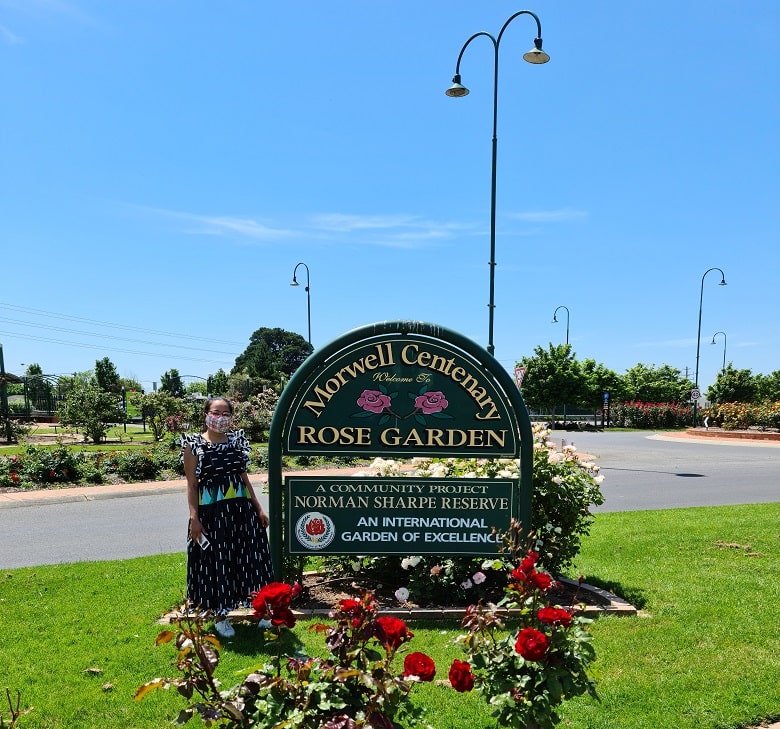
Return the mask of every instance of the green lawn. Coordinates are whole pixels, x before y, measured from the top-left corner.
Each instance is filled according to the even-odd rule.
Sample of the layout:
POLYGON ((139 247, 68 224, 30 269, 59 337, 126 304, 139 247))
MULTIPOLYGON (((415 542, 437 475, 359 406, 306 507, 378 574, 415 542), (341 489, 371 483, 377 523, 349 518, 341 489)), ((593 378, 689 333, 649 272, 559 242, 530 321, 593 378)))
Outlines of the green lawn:
MULTIPOLYGON (((572 575, 583 573, 587 581, 610 587, 642 608, 638 616, 599 618, 592 627, 598 659, 595 667, 601 703, 582 697, 565 705, 563 726, 578 729, 733 729, 780 717, 780 632, 776 626, 780 610, 780 504, 599 514, 572 575)), ((173 692, 156 692, 138 703, 131 698, 137 686, 155 677, 173 675, 171 645, 153 647, 158 617, 179 601, 185 573, 184 555, 176 554, 118 562, 102 562, 9 570, 0 574, 0 686, 21 691, 23 706, 34 707, 17 725, 22 728, 113 729, 164 727, 184 704, 173 692)), ((415 691, 416 700, 428 707, 434 729, 492 729, 495 725, 479 695, 457 695, 445 685, 425 684, 415 691)), ((225 646, 218 674, 226 686, 238 683, 242 672, 268 657, 254 626, 238 626, 238 636, 225 646)), ((439 665, 437 678, 444 678, 451 659, 462 656, 452 642, 459 629, 455 623, 412 623, 415 637, 408 648, 429 652, 439 665)), ((316 651, 323 640, 299 624, 294 637, 316 651)))

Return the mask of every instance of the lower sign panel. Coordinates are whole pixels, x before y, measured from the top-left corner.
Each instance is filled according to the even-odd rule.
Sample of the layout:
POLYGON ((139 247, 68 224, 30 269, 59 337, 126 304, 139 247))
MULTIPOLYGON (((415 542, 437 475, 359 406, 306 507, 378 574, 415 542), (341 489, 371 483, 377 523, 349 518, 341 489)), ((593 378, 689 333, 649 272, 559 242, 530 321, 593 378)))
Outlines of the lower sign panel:
POLYGON ((496 555, 516 511, 519 479, 364 478, 360 477, 336 478, 313 476, 290 476, 285 479, 285 531, 289 554, 366 555, 496 555))

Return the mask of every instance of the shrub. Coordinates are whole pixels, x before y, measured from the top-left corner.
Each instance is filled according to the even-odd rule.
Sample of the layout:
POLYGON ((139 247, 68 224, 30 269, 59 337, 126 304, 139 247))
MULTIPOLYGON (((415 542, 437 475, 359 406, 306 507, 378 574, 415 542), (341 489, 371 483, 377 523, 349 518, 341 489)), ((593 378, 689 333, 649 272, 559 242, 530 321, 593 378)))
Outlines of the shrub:
POLYGON ((620 403, 612 408, 610 412, 611 423, 616 427, 630 427, 644 429, 664 429, 684 427, 692 422, 692 406, 688 403, 678 403, 670 402, 656 403, 633 401, 620 403))
MULTIPOLYGON (((589 507, 604 503, 599 484, 603 479, 596 464, 579 458, 574 447, 569 446, 559 453, 548 439, 549 430, 535 425, 532 514, 530 529, 536 538, 545 563, 552 572, 559 573, 568 566, 579 552, 582 538, 588 534, 593 520, 589 507)), ((412 555, 405 557, 380 555, 361 557, 326 557, 323 561, 326 570, 337 574, 362 576, 393 591, 401 588, 421 604, 445 600, 449 604, 464 604, 491 595, 496 586, 503 583, 503 572, 509 566, 505 556, 487 557, 464 556, 443 558, 435 555, 412 555)), ((450 459, 416 459, 414 477, 519 478, 520 460, 450 459)), ((408 476, 395 461, 376 459, 369 469, 375 475, 408 476)))
POLYGON ((530 550, 508 576, 504 599, 496 605, 479 603, 468 607, 462 625, 468 632, 458 638, 467 652, 469 662, 455 661, 450 671, 450 681, 457 691, 477 690, 482 693, 500 727, 552 729, 561 720, 556 710, 564 700, 587 693, 597 699, 595 684, 586 672, 595 658, 589 631, 591 620, 560 607, 548 605, 546 595, 556 583, 547 572, 537 569, 539 554, 530 550), (508 631, 508 624, 516 619, 517 626, 508 631))
POLYGON ((158 645, 174 641, 178 651, 177 666, 183 677, 172 679, 156 679, 139 688, 135 699, 141 699, 152 690, 173 687, 188 700, 188 705, 179 715, 179 724, 199 715, 205 726, 223 726, 232 729, 277 729, 281 727, 296 727, 300 729, 388 729, 419 726, 422 713, 410 703, 410 694, 416 682, 433 680, 436 666, 427 655, 417 652, 406 655, 401 671, 392 666, 398 650, 414 636, 403 621, 394 617, 377 615, 377 605, 369 592, 358 599, 345 599, 338 602, 330 613, 333 625, 319 624, 313 628, 324 635, 328 658, 309 657, 299 651, 293 656, 282 655, 281 631, 295 626, 295 617, 288 605, 298 589, 282 583, 270 583, 254 595, 255 616, 263 621, 275 642, 276 654, 271 663, 248 674, 241 684, 224 691, 214 675, 218 665, 220 645, 216 638, 203 631, 203 617, 186 609, 183 617, 178 620, 178 633, 167 629, 158 636, 158 645))
POLYGON ((736 402, 715 404, 702 413, 709 418, 711 424, 717 423, 726 430, 757 428, 763 430, 770 428, 780 428, 780 401, 775 402, 751 403, 736 402))
POLYGON ((15 455, 10 457, 0 457, 0 486, 5 487, 25 487, 29 485, 24 479, 21 470, 21 462, 19 457, 15 455))
POLYGON ((21 463, 20 474, 23 480, 35 483, 46 484, 77 481, 80 475, 83 458, 82 454, 72 450, 60 443, 54 448, 32 445, 26 447, 21 463))
POLYGON ((267 434, 279 396, 277 392, 269 387, 258 394, 254 395, 243 401, 237 400, 234 404, 234 415, 236 427, 244 430, 248 440, 255 442, 263 442, 267 440, 267 434))
POLYGON ((4 415, 0 415, 0 439, 8 439, 10 435, 10 442, 19 442, 29 433, 33 426, 30 422, 8 417, 4 415))
POLYGON ((60 421, 65 426, 69 426, 82 433, 85 440, 90 440, 94 443, 99 443, 105 436, 107 429, 110 424, 124 421, 125 415, 120 402, 114 394, 104 391, 95 384, 88 384, 80 388, 73 390, 66 398, 59 410, 60 421))

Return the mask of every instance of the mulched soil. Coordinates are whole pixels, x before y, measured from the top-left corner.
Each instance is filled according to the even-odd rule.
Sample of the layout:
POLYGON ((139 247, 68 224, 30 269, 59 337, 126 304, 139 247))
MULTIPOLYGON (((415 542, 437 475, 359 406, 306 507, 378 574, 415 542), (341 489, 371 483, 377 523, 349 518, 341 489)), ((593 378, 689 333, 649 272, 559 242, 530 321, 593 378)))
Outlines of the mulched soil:
MULTIPOLYGON (((358 583, 352 578, 333 578, 317 573, 306 573, 303 580, 304 590, 295 601, 294 608, 300 610, 329 610, 341 599, 360 596, 365 590, 372 590, 380 607, 385 609, 404 608, 452 609, 466 606, 466 602, 456 604, 439 602, 423 604, 412 602, 400 604, 393 594, 393 590, 369 582, 358 583)), ((592 606, 603 606, 608 603, 603 597, 588 590, 580 590, 577 585, 571 585, 567 583, 558 583, 558 587, 548 593, 550 603, 565 606, 575 606, 581 604, 592 606)), ((486 596, 488 600, 497 601, 502 597, 501 593, 486 596)))

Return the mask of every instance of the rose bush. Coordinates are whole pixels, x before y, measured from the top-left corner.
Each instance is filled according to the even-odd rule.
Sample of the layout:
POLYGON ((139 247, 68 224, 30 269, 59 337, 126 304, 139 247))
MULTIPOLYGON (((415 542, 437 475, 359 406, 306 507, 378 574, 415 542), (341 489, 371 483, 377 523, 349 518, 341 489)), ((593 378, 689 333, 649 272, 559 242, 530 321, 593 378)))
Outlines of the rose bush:
POLYGON ((564 700, 587 693, 597 699, 594 681, 588 676, 587 670, 595 658, 589 627, 591 620, 560 607, 547 604, 546 597, 555 582, 548 573, 538 569, 539 554, 530 550, 509 576, 504 597, 498 604, 477 603, 468 607, 462 625, 468 631, 457 638, 468 654, 468 661, 454 661, 449 673, 450 683, 459 692, 474 690, 481 692, 491 707, 498 726, 519 729, 533 727, 551 729, 561 720, 556 710, 564 700), (516 619, 518 628, 509 628, 510 621, 516 619))
MULTIPOLYGON (((559 573, 571 564, 579 551, 582 538, 588 534, 593 520, 589 507, 604 503, 600 487, 603 478, 595 462, 579 457, 574 446, 567 446, 560 452, 549 438, 549 430, 541 426, 534 426, 533 494, 530 530, 535 536, 545 564, 552 573, 559 573)), ((501 591, 505 583, 504 570, 510 566, 505 557, 447 557, 435 555, 324 557, 322 568, 330 574, 363 577, 369 582, 387 587, 401 603, 412 600, 419 604, 441 603, 465 605, 501 591)), ((403 468, 400 462, 378 458, 369 467, 355 475, 432 477, 437 478, 465 477, 472 478, 519 478, 520 461, 512 459, 414 459, 411 469, 403 468)))
POLYGON ((281 631, 296 625, 290 606, 300 587, 273 582, 255 594, 253 601, 256 618, 270 620, 270 631, 278 650, 273 662, 250 673, 241 684, 224 691, 215 675, 221 647, 218 640, 204 630, 206 615, 186 609, 176 621, 179 631, 165 630, 158 637, 157 644, 174 642, 178 652, 176 664, 182 676, 175 678, 159 678, 142 685, 135 694, 139 700, 155 689, 175 688, 189 702, 176 721, 181 724, 198 715, 206 726, 218 725, 234 729, 278 729, 285 726, 303 729, 390 729, 419 726, 422 713, 410 702, 410 693, 417 682, 434 680, 435 664, 427 655, 417 652, 407 654, 400 675, 392 666, 397 650, 412 639, 413 634, 402 620, 389 616, 378 616, 374 596, 367 591, 359 598, 343 599, 334 606, 329 615, 334 625, 318 624, 313 628, 324 634, 328 657, 320 658, 303 655, 282 656, 281 631))

